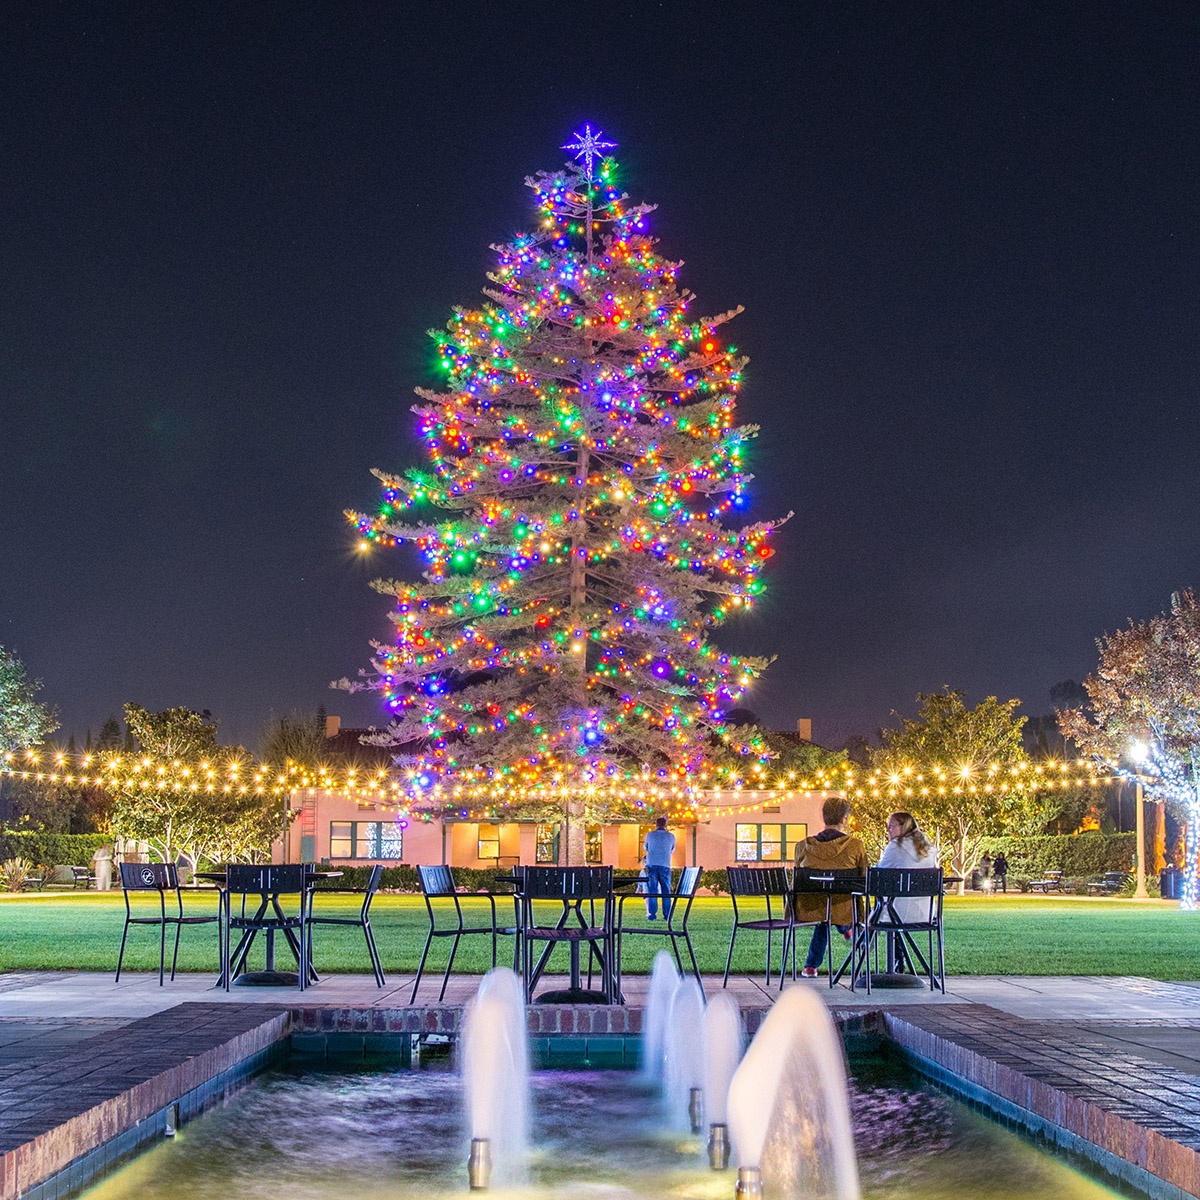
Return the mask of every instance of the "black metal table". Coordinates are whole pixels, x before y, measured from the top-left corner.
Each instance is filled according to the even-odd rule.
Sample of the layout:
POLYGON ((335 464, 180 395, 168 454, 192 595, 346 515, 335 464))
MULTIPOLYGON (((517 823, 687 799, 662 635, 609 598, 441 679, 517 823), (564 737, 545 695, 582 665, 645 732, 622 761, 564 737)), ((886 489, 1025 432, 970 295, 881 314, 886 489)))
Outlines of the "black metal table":
MULTIPOLYGON (((569 1004, 596 1004, 621 1003, 620 997, 613 1001, 603 992, 583 987, 579 941, 571 941, 568 946, 570 961, 569 987, 545 992, 536 997, 536 1003, 569 1004)), ((597 898, 610 907, 614 901, 612 893, 621 888, 632 887, 648 881, 647 877, 639 875, 612 879, 612 891, 603 897, 563 898, 561 912, 554 929, 565 929, 573 913, 581 927, 586 928, 588 923, 581 910, 581 906, 585 901, 593 905, 597 898)), ((520 897, 524 879, 520 873, 492 877, 494 883, 512 886, 514 897, 520 897)), ((531 974, 532 987, 541 976, 554 948, 551 942, 543 949, 531 974)), ((522 904, 517 902, 517 937, 522 941, 522 954, 528 954, 529 948, 525 941, 522 904)), ((589 951, 598 958, 602 973, 605 969, 604 951, 593 942, 589 944, 589 951)))
MULTIPOLYGON (((298 971, 277 970, 275 964, 275 933, 280 927, 274 922, 285 920, 285 914, 280 903, 280 891, 261 892, 259 908, 250 919, 251 925, 243 930, 238 946, 229 956, 230 969, 233 973, 232 983, 236 986, 282 986, 297 987, 299 983, 298 971), (254 941, 260 931, 266 934, 264 971, 238 971, 238 963, 244 965, 254 941)), ((306 906, 310 903, 313 885, 319 881, 343 877, 342 871, 313 869, 304 871, 305 889, 300 902, 306 906)), ((194 877, 214 883, 222 892, 221 903, 227 907, 232 902, 227 890, 227 872, 196 872, 194 877)), ((282 930, 298 966, 302 956, 296 934, 285 925, 282 930)), ((318 977, 310 962, 309 967, 309 982, 318 982, 318 977)), ((217 984, 224 985, 224 961, 217 984)))

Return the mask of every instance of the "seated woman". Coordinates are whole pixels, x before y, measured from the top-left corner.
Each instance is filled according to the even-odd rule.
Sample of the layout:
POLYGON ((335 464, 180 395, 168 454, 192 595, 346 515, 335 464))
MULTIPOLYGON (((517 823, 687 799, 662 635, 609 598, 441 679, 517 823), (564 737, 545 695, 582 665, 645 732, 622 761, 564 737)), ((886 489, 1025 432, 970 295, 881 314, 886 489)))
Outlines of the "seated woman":
MULTIPOLYGON (((887 822, 888 842, 883 851, 878 864, 880 868, 921 869, 936 868, 940 865, 931 842, 925 837, 912 814, 902 811, 891 813, 887 822)), ((919 898, 897 899, 892 904, 898 920, 917 922, 924 920, 928 912, 928 900, 919 898)))

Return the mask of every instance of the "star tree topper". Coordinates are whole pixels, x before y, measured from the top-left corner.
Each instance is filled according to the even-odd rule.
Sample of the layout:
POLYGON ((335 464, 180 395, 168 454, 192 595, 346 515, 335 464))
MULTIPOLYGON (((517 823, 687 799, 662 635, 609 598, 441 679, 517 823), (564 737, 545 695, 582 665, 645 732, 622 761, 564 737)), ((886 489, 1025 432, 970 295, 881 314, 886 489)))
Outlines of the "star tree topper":
POLYGON ((589 122, 581 135, 577 130, 574 134, 576 141, 566 144, 561 148, 576 152, 575 158, 584 160, 586 178, 589 182, 593 182, 593 159, 605 157, 602 152, 607 149, 615 148, 617 143, 602 141, 602 130, 597 130, 593 136, 589 122))

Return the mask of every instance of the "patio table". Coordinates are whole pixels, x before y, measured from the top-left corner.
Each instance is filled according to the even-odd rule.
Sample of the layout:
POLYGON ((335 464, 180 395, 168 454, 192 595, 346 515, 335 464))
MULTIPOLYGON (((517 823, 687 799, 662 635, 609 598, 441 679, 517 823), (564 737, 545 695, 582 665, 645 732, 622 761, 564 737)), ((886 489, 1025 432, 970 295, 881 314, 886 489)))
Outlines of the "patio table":
MULTIPOLYGON (((612 879, 610 889, 606 895, 591 895, 552 897, 539 897, 539 902, 561 904, 557 921, 551 928, 557 931, 567 929, 573 916, 582 930, 590 926, 582 911, 582 904, 588 902, 593 911, 597 899, 611 908, 614 891, 647 882, 647 876, 637 875, 612 879)), ((538 1003, 623 1003, 621 998, 612 999, 604 992, 583 987, 580 948, 580 941, 572 939, 569 943, 569 988, 544 992, 536 998, 538 1003)), ((518 936, 521 942, 523 955, 528 955, 529 949, 525 926, 526 906, 522 902, 525 877, 522 871, 492 877, 494 883, 513 887, 518 920, 518 936)), ((554 942, 550 940, 542 951, 530 974, 530 991, 541 976, 554 948, 554 942)), ((605 949, 594 941, 589 941, 589 950, 598 960, 602 974, 608 973, 605 949)))
MULTIPOLYGON (((272 922, 285 920, 279 891, 264 890, 260 895, 260 902, 236 948, 229 956, 230 968, 234 975, 233 984, 239 986, 299 986, 299 972, 278 970, 275 965, 275 936, 278 926, 272 922), (260 931, 266 934, 264 970, 256 972, 238 971, 239 964, 244 965, 254 941, 260 931)), ((300 902, 305 906, 310 905, 313 885, 318 881, 341 878, 342 871, 309 869, 304 871, 305 889, 300 902)), ((227 909, 232 900, 227 890, 227 871, 195 872, 195 878, 214 883, 221 892, 221 902, 227 909)), ((281 929, 299 966, 301 951, 296 935, 289 927, 281 929)), ((309 980, 315 983, 319 977, 309 963, 309 980)), ((224 983, 224 964, 217 986, 224 983)))

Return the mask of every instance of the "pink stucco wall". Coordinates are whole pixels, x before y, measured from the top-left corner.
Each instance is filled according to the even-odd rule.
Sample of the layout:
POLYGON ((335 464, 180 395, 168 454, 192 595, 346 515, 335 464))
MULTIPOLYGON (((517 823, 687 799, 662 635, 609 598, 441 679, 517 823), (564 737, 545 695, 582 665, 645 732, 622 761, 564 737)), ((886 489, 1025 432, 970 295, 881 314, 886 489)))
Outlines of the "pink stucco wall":
MULTIPOLYGON (((672 826, 677 838, 674 866, 698 864, 710 870, 737 862, 735 830, 738 823, 806 825, 810 835, 822 828, 821 807, 827 793, 776 793, 728 792, 706 794, 694 822, 682 822, 672 826)), ((286 856, 281 842, 275 845, 275 860, 300 861, 303 831, 312 829, 314 861, 330 860, 330 825, 337 821, 394 821, 397 814, 381 805, 370 806, 336 792, 313 791, 293 794, 292 805, 298 816, 290 828, 286 856)), ((472 822, 449 822, 412 816, 404 818, 402 862, 410 864, 449 863, 454 866, 485 867, 493 864, 478 857, 479 826, 472 822)), ((622 869, 637 868, 638 824, 614 822, 602 830, 603 863, 622 869)), ((513 822, 500 825, 500 854, 507 860, 531 865, 535 860, 536 832, 534 824, 513 822)))

